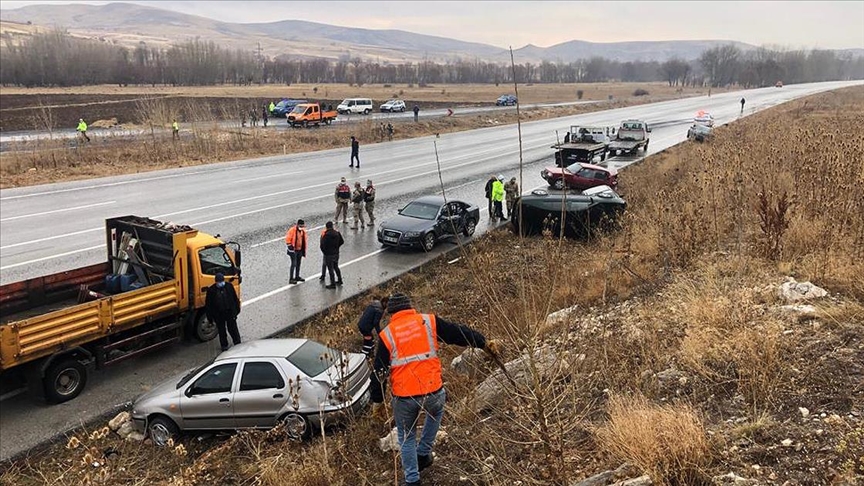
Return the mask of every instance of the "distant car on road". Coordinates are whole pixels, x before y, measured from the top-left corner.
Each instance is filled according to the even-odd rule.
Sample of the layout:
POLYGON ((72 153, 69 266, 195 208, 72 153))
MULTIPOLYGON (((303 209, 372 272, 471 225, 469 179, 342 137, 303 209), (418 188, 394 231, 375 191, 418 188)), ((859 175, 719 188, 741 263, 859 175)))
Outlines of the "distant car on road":
POLYGON ((556 167, 550 167, 546 168, 541 171, 541 177, 546 180, 550 187, 561 190, 570 188, 573 189, 584 190, 597 186, 606 185, 616 189, 618 183, 617 176, 617 170, 584 163, 574 163, 570 165, 562 168, 556 167))
POLYGON ((322 416, 327 423, 350 411, 358 412, 369 403, 371 371, 363 354, 340 352, 308 339, 264 339, 236 345, 197 369, 181 374, 158 385, 137 399, 133 404, 132 419, 136 429, 147 434, 157 445, 163 445, 183 431, 255 428, 270 428, 284 422, 288 436, 294 439, 307 439, 321 424, 322 416))
POLYGON ((379 108, 380 112, 405 112, 406 109, 406 105, 404 101, 396 99, 392 99, 382 104, 381 104, 379 108))
POLYGON ((782 81, 778 80, 775 84, 775 87, 778 88, 782 88, 784 86, 782 81))
POLYGON ((284 99, 277 103, 272 113, 273 116, 282 118, 286 118, 289 113, 299 104, 307 103, 307 100, 293 99, 284 99))
POLYGON ((338 114, 360 114, 369 115, 373 110, 373 103, 371 99, 367 98, 349 98, 342 101, 337 107, 338 114))
POLYGON ((400 210, 398 215, 381 223, 377 231, 378 241, 385 246, 408 248, 419 247, 426 251, 431 251, 439 240, 459 234, 470 237, 475 231, 476 225, 479 220, 479 208, 468 203, 455 200, 445 201, 443 197, 437 196, 424 196, 413 201, 400 210))
POLYGON ((496 106, 507 106, 516 105, 518 100, 516 96, 512 95, 501 95, 496 101, 496 106))
POLYGON ((713 135, 713 127, 695 123, 688 131, 687 136, 688 140, 692 140, 700 142, 704 142, 710 139, 713 135))
POLYGON ((576 238, 588 236, 597 229, 611 229, 617 226, 619 216, 626 210, 626 202, 608 186, 603 185, 589 189, 580 193, 554 194, 544 190, 537 190, 516 200, 511 225, 518 234, 521 230, 525 235, 541 234, 547 232, 558 237, 563 232, 564 236, 576 238), (562 208, 564 216, 562 225, 562 208))

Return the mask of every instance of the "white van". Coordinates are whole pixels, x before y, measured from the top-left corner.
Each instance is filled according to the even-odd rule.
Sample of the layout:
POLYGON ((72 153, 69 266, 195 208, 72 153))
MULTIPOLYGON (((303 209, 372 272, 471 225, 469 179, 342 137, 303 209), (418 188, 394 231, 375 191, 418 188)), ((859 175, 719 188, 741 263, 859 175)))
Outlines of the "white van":
POLYGON ((337 112, 340 114, 354 113, 370 114, 373 110, 373 103, 371 99, 365 98, 350 98, 342 101, 337 107, 337 112))

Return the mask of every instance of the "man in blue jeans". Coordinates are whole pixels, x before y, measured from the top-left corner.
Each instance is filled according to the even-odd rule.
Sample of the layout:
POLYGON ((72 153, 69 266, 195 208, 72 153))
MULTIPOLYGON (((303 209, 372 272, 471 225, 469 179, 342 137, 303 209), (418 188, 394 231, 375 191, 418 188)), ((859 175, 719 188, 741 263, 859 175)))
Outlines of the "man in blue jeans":
POLYGON ((414 310, 409 297, 401 293, 394 293, 389 297, 386 310, 391 314, 390 323, 379 335, 371 389, 373 412, 377 415, 383 405, 384 383, 377 375, 384 376, 389 369, 393 395, 392 404, 406 485, 420 485, 420 471, 430 466, 433 461, 432 449, 443 415, 446 398, 441 372, 441 364, 438 355, 438 342, 483 349, 495 356, 500 356, 500 346, 494 341, 489 341, 480 333, 466 326, 451 323, 433 314, 421 314, 414 310), (418 420, 422 410, 426 414, 419 445, 416 438, 418 420))

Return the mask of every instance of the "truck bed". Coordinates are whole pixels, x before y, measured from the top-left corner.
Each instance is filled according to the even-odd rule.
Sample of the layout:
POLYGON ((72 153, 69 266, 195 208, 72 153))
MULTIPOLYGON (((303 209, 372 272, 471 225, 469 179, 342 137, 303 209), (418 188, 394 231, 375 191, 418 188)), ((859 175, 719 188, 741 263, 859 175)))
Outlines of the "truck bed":
POLYGON ((104 286, 104 277, 110 273, 111 268, 109 263, 100 263, 90 266, 4 285, 0 289, 0 324, 6 324, 63 308, 77 303, 80 285, 87 285, 91 290, 100 291, 104 286))

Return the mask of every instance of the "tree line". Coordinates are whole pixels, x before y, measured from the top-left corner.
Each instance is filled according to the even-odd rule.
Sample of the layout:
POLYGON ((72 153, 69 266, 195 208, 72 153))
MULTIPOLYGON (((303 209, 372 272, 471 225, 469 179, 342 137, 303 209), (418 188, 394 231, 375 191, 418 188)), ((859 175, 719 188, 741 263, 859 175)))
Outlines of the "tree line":
POLYGON ((710 49, 694 60, 672 59, 665 62, 647 61, 623 62, 597 57, 566 63, 561 62, 521 63, 515 66, 481 61, 398 63, 372 62, 355 57, 334 61, 323 59, 265 58, 248 51, 220 47, 211 41, 191 40, 168 47, 150 46, 143 42, 132 49, 96 40, 74 37, 60 30, 33 35, 16 44, 7 38, 1 52, 3 68, 0 72, 0 84, 21 86, 72 86, 102 84, 201 85, 244 85, 262 83, 306 83, 405 84, 512 83, 514 69, 517 80, 522 83, 568 83, 618 81, 631 82, 666 81, 671 86, 720 86, 739 85, 745 87, 769 86, 779 80, 788 83, 857 79, 864 79, 864 58, 838 54, 829 50, 783 51, 761 48, 746 52, 731 44, 710 49))

